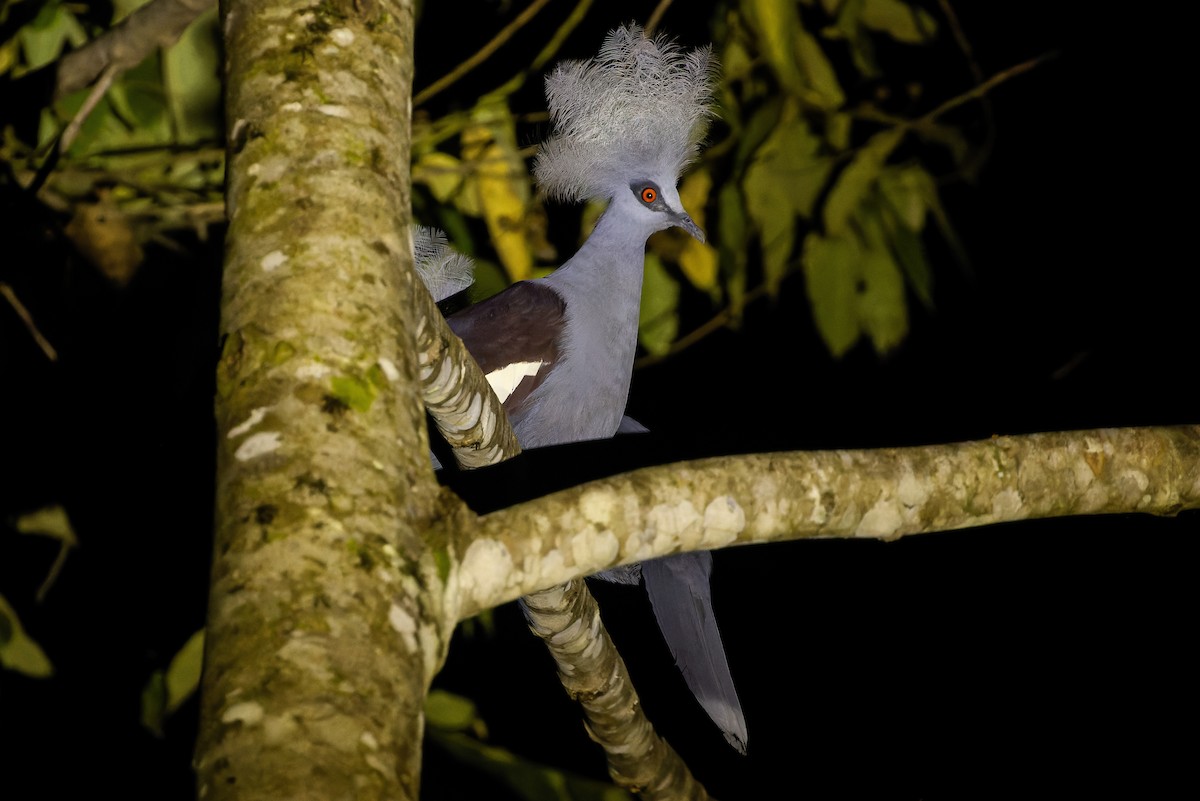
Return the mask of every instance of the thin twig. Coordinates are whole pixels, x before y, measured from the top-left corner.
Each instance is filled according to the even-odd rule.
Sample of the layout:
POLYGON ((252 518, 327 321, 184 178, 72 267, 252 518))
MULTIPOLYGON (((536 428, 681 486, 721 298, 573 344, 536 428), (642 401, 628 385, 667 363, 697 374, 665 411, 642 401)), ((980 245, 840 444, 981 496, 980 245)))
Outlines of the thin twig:
POLYGON ((435 81, 415 95, 412 102, 414 107, 422 104, 460 79, 466 74, 488 58, 520 28, 527 24, 550 0, 535 0, 478 51, 441 78, 435 81))
MULTIPOLYGON (((666 351, 660 354, 650 354, 635 361, 635 368, 643 368, 661 362, 674 355, 697 343, 705 337, 727 324, 734 316, 730 307, 726 307, 706 322, 672 343, 666 351)), ((745 294, 742 305, 744 306, 758 299, 766 293, 766 284, 761 284, 745 294)))
POLYGON ((1000 72, 969 90, 957 96, 946 101, 928 113, 908 124, 910 126, 923 122, 930 122, 951 110, 972 101, 983 97, 996 86, 1034 68, 1058 55, 1056 51, 1050 52, 1013 66, 1000 72))
POLYGON ((32 337, 50 361, 57 361, 57 352, 48 340, 41 334, 28 310, 17 297, 11 286, 6 283, 0 282, 0 295, 4 296, 25 325, 32 337))
POLYGON ((976 82, 983 82, 983 72, 974 57, 973 50, 949 1, 950 0, 939 0, 939 5, 951 30, 952 36, 967 60, 968 66, 976 82))
POLYGON ((660 0, 660 1, 650 16, 645 26, 645 33, 648 37, 652 36, 662 18, 672 2, 672 0, 660 0))
POLYGON ((592 4, 594 0, 579 0, 575 8, 554 33, 547 43, 531 63, 530 71, 540 70, 558 51, 562 44, 568 36, 581 22, 592 4))
POLYGON ((108 91, 121 69, 116 64, 110 64, 103 71, 81 106, 63 131, 58 144, 59 153, 65 154, 78 135, 83 124, 99 102, 108 91))

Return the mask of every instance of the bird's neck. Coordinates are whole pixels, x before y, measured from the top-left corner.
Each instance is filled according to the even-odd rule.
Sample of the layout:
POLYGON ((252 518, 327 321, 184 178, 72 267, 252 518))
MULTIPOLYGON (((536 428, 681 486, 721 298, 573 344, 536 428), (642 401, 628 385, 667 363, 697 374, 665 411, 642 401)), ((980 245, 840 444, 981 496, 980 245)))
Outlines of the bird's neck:
POLYGON ((566 356, 536 392, 554 400, 553 408, 545 409, 540 420, 516 431, 524 447, 535 447, 563 442, 612 437, 616 432, 626 405, 636 347, 645 246, 649 232, 635 221, 623 218, 619 209, 609 208, 598 222, 592 234, 572 259, 542 281, 560 293, 566 304, 562 345, 566 356))
POLYGON ((612 313, 631 317, 636 327, 644 267, 645 245, 651 232, 616 206, 611 205, 599 218, 593 231, 575 255, 544 280, 565 296, 569 303, 583 299, 598 306, 605 306, 612 313))

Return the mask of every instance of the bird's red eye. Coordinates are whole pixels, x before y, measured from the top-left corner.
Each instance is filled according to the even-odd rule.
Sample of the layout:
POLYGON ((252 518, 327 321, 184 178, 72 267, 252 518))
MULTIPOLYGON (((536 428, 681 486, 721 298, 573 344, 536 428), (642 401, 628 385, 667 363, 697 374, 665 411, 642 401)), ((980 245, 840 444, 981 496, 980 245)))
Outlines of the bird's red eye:
POLYGON ((654 202, 657 198, 657 191, 652 187, 646 187, 641 190, 640 197, 643 202, 649 204, 654 202))

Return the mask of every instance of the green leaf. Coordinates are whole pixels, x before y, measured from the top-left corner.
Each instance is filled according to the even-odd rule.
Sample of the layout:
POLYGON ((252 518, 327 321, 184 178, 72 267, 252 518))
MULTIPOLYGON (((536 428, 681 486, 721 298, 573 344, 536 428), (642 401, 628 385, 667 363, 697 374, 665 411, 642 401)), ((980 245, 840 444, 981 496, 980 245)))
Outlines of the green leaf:
POLYGON ((46 536, 60 541, 59 551, 44 580, 37 593, 37 600, 41 602, 56 580, 65 562, 69 550, 77 544, 77 539, 64 508, 57 505, 52 507, 48 507, 20 516, 16 522, 16 530, 21 534, 46 536))
POLYGON ((177 42, 163 54, 163 76, 167 100, 178 143, 185 144, 218 139, 221 133, 218 126, 221 99, 219 37, 216 8, 213 7, 195 20, 186 30, 177 42))
POLYGON ((894 212, 885 207, 883 211, 885 225, 889 235, 891 249, 914 292, 926 308, 933 308, 933 277, 921 236, 895 220, 894 212))
POLYGON ((821 107, 831 110, 841 107, 845 101, 845 96, 832 65, 815 37, 803 27, 798 27, 795 33, 795 52, 808 83, 822 99, 821 107))
POLYGON ((883 237, 881 223, 874 208, 864 210, 860 216, 860 224, 867 233, 865 250, 862 255, 862 270, 856 298, 856 309, 863 330, 870 338, 877 353, 883 355, 898 345, 907 334, 908 324, 903 277, 883 237))
POLYGON ((157 737, 165 736, 164 727, 167 715, 166 708, 166 701, 167 695, 164 671, 156 670, 151 675, 142 691, 140 701, 140 723, 157 737))
POLYGON ((838 236, 845 232, 847 224, 877 180, 887 159, 904 136, 903 129, 894 128, 877 133, 860 149, 851 162, 838 177, 830 192, 824 208, 825 231, 832 236, 838 236))
POLYGON ((783 109, 783 102, 778 96, 772 96, 754 110, 749 119, 739 132, 736 153, 734 159, 734 169, 740 171, 745 168, 747 162, 775 131, 783 109))
POLYGON ((831 34, 846 40, 853 63, 862 76, 869 78, 877 77, 881 72, 876 62, 874 51, 874 43, 861 22, 865 0, 839 0, 840 4, 835 8, 827 8, 828 12, 837 16, 831 34))
POLYGON ((86 42, 88 37, 82 26, 73 14, 56 1, 46 3, 33 21, 20 29, 18 34, 24 54, 24 59, 27 70, 34 70, 46 65, 58 58, 68 42, 76 49, 86 42))
POLYGON ((964 273, 970 273, 971 269, 969 257, 956 232, 942 204, 932 177, 923 168, 916 168, 907 177, 913 190, 919 194, 924 205, 933 218, 956 260, 964 273))
POLYGON ((466 195, 473 187, 494 248, 504 268, 514 282, 531 277, 534 260, 527 232, 529 222, 527 216, 531 193, 531 180, 518 147, 515 120, 505 98, 492 95, 483 97, 471 112, 471 125, 461 133, 462 160, 472 168, 462 195, 466 195))
POLYGON ((932 178, 924 168, 918 165, 907 165, 903 167, 885 169, 880 176, 879 183, 883 227, 887 234, 891 249, 914 291, 927 309, 933 306, 932 288, 933 277, 921 236, 927 217, 927 202, 930 197, 937 197, 932 178))
POLYGON ((805 240, 802 259, 808 292, 818 330, 834 357, 843 356, 864 333, 870 338, 877 352, 883 354, 895 347, 907 333, 907 314, 902 276, 884 242, 879 222, 868 214, 858 219, 860 229, 873 229, 865 242, 853 235, 826 237, 812 232, 805 240))
POLYGON ((194 633, 172 659, 165 673, 166 705, 167 714, 175 712, 198 690, 203 666, 205 632, 203 628, 194 633))
POLYGON ((526 801, 632 801, 632 797, 624 791, 610 784, 593 780, 527 760, 507 750, 487 745, 465 734, 444 732, 431 728, 428 732, 431 742, 444 749, 462 763, 493 777, 508 787, 517 797, 526 801))
POLYGON ((885 33, 898 41, 910 44, 920 44, 931 40, 937 32, 937 23, 929 13, 900 0, 865 0, 860 18, 862 24, 870 29, 885 33))
POLYGON ((431 193, 439 203, 444 203, 458 191, 464 182, 464 168, 460 160, 452 155, 439 151, 429 151, 421 156, 413 165, 411 175, 413 183, 420 183, 429 187, 431 193))
POLYGON ((464 731, 473 728, 478 720, 478 715, 475 703, 466 697, 435 688, 429 692, 424 706, 426 721, 429 726, 448 731, 464 731))
POLYGON ((26 634, 14 609, 9 605, 4 596, 0 594, 0 666, 36 678, 44 678, 53 674, 52 665, 38 644, 26 634))
POLYGON ((730 181, 722 186, 718 194, 718 217, 719 253, 732 317, 735 322, 740 320, 745 301, 747 254, 749 240, 742 196, 736 182, 730 181))
POLYGON ((140 719, 143 726, 159 737, 163 736, 166 718, 175 712, 198 691, 202 671, 205 629, 201 629, 194 633, 173 657, 166 670, 157 670, 152 673, 142 690, 140 719))
POLYGON ((884 200, 903 224, 913 232, 921 233, 925 224, 927 201, 931 193, 936 194, 932 178, 924 168, 914 163, 906 166, 884 168, 879 175, 879 188, 884 200))
POLYGON ((769 292, 775 295, 791 264, 795 241, 796 217, 808 218, 832 168, 832 159, 823 154, 821 140, 811 130, 794 105, 785 107, 777 128, 763 145, 746 171, 743 186, 747 211, 759 232, 765 279, 769 292))
POLYGON ((852 240, 844 237, 827 238, 813 231, 807 236, 803 245, 801 259, 806 282, 806 287, 818 331, 834 357, 841 357, 859 338, 860 330, 855 301, 856 285, 860 269, 858 248, 852 240))
POLYGON ((796 6, 789 0, 742 0, 742 11, 758 34, 758 42, 762 56, 769 65, 783 87, 793 94, 802 94, 807 87, 807 83, 798 63, 795 52, 794 32, 802 28, 796 6))
POLYGON ((645 276, 643 281, 641 307, 639 317, 639 342, 650 354, 661 355, 667 352, 677 336, 679 327, 678 304, 680 292, 679 284, 669 273, 657 255, 647 252, 645 262, 645 276))
POLYGON ((842 152, 850 148, 850 140, 853 124, 853 118, 847 113, 834 113, 826 116, 824 123, 824 134, 826 142, 837 152, 842 152))
POLYGON ((64 508, 60 505, 55 505, 22 515, 16 519, 15 528, 19 533, 45 536, 58 540, 68 546, 75 546, 78 541, 64 508))
POLYGON ((820 140, 799 113, 784 113, 779 125, 755 155, 755 159, 746 170, 743 186, 746 196, 746 210, 756 222, 776 213, 768 206, 782 205, 794 215, 809 218, 833 167, 833 159, 823 152, 820 140))

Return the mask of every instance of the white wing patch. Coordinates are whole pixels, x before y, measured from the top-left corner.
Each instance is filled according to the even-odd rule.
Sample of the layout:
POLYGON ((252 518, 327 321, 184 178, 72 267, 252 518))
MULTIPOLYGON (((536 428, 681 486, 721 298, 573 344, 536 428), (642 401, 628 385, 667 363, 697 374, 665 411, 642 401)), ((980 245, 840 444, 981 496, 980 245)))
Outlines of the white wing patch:
POLYGON ((530 362, 515 362, 490 373, 485 376, 492 389, 502 403, 506 402, 523 379, 528 376, 535 376, 547 362, 541 361, 534 361, 530 362))

